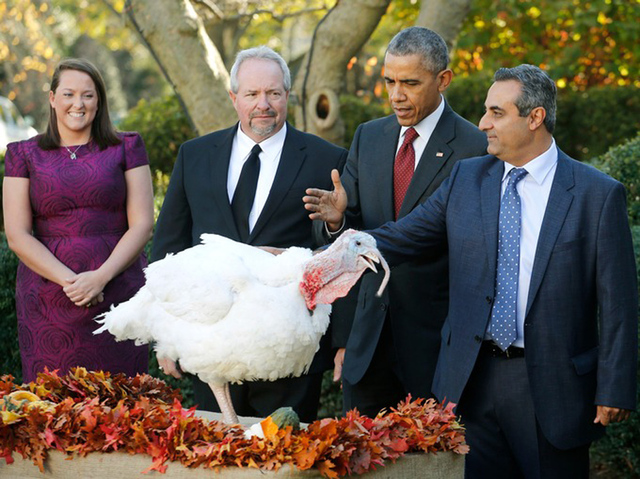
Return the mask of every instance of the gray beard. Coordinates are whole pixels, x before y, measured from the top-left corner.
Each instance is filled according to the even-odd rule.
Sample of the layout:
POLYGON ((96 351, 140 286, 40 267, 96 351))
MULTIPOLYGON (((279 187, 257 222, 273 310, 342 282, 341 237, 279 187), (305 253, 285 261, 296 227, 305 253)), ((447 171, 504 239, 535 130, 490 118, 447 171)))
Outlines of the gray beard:
POLYGON ((264 127, 259 127, 255 126, 251 123, 250 122, 250 127, 253 132, 258 135, 264 137, 269 135, 275 131, 276 125, 275 120, 274 123, 271 125, 264 127))

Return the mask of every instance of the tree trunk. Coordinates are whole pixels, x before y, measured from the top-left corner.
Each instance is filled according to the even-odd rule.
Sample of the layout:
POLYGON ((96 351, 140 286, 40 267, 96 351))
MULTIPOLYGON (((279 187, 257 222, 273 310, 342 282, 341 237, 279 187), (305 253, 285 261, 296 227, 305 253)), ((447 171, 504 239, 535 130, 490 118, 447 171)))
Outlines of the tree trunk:
POLYGON ((347 64, 369 38, 387 9, 391 0, 342 0, 318 23, 310 51, 306 54, 296 78, 293 89, 297 101, 295 105, 296 127, 317 135, 336 144, 343 144, 344 124, 340 116, 339 95, 343 88, 347 64))
POLYGON ((190 0, 128 0, 126 9, 133 25, 140 34, 181 100, 196 130, 200 135, 229 126, 236 122, 237 116, 228 96, 229 84, 229 75, 218 51, 206 32, 201 19, 197 14, 190 0))
POLYGON ((460 31, 463 22, 469 12, 472 0, 422 0, 416 26, 426 27, 437 32, 443 37, 451 51, 455 44, 456 39, 460 31))

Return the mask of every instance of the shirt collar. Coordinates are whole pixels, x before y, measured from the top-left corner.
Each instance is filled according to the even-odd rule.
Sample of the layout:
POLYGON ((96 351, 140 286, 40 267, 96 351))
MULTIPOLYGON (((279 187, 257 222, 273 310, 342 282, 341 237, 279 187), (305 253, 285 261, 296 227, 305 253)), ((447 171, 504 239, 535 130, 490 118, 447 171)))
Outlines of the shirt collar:
MULTIPOLYGON (((434 130, 444 111, 445 105, 444 97, 441 94, 441 101, 437 108, 429 115, 423 119, 413 127, 421 138, 429 138, 434 130)), ((400 137, 402 138, 409 127, 405 126, 401 127, 400 137)))
MULTIPOLYGON (((282 128, 272 136, 260 142, 259 144, 264 154, 260 156, 261 161, 276 158, 278 153, 282 150, 286 138, 287 128, 286 121, 282 128)), ((238 126, 236 135, 238 148, 240 149, 243 154, 242 157, 248 156, 249 153, 256 143, 256 142, 244 133, 239 124, 238 126)))
MULTIPOLYGON (((558 157, 558 151, 556 147, 555 141, 552 137, 552 141, 550 147, 543 153, 526 164, 523 168, 527 171, 529 176, 535 180, 537 184, 542 184, 549 173, 557 163, 558 157)), ((505 169, 503 177, 503 181, 506 179, 509 173, 515 166, 509 163, 505 162, 505 169)))

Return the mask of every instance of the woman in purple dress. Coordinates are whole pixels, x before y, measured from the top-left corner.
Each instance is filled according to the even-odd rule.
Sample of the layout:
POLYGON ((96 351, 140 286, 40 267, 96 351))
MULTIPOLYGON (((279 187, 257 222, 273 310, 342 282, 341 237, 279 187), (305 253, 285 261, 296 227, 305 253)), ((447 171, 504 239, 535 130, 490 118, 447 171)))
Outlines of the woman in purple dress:
POLYGON ((20 259, 17 275, 16 300, 19 339, 24 381, 29 383, 46 367, 64 374, 73 366, 134 375, 148 370, 148 349, 129 342, 116 343, 110 334, 92 335, 97 326, 93 319, 114 304, 127 300, 144 284, 143 269, 147 263, 142 251, 150 237, 153 225, 153 197, 150 171, 144 145, 138 133, 116 133, 110 121, 104 82, 99 72, 90 62, 80 59, 63 60, 55 69, 49 94, 50 118, 46 133, 24 141, 9 144, 7 148, 3 189, 5 231, 9 246, 20 259))

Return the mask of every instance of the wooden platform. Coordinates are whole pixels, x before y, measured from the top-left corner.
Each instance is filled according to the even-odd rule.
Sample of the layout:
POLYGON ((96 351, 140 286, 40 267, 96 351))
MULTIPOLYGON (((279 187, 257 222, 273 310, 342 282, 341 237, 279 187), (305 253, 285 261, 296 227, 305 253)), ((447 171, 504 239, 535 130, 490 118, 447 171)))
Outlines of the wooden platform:
MULTIPOLYGON (((252 479, 287 478, 314 479, 323 477, 315 470, 300 471, 285 465, 279 472, 266 472, 254 469, 231 467, 217 471, 200 468, 187 468, 178 463, 169 463, 165 474, 154 471, 142 476, 141 472, 151 465, 151 457, 144 455, 128 455, 124 453, 92 453, 84 457, 76 457, 67 461, 64 455, 56 450, 49 454, 44 474, 40 473, 38 467, 30 460, 24 460, 19 456, 14 455, 15 463, 8 465, 0 459, 0 478, 5 479, 130 479, 136 477, 144 478, 148 477, 170 479, 252 479)), ((400 458, 397 462, 359 476, 368 479, 411 479, 418 478, 441 479, 462 479, 464 475, 464 456, 448 452, 436 454, 409 454, 400 458)))

